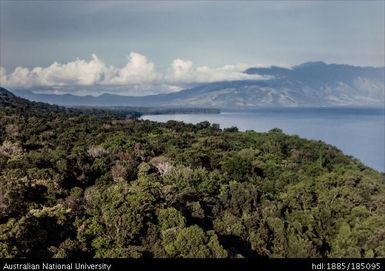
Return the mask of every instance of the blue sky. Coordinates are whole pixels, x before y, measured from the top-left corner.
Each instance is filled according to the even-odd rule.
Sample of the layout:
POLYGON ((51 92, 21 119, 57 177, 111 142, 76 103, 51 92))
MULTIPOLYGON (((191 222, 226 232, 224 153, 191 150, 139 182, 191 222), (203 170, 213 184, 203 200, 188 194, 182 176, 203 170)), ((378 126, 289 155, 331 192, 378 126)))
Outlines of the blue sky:
POLYGON ((206 81, 211 75, 218 80, 227 75, 233 79, 242 78, 239 72, 245 67, 260 65, 277 65, 292 66, 308 61, 320 60, 330 63, 341 63, 365 66, 384 66, 384 1, 237 1, 181 1, 144 1, 140 2, 128 1, 8 1, 0 0, 1 5, 0 60, 3 78, 7 77, 7 83, 15 69, 19 69, 12 80, 20 80, 21 84, 63 85, 70 84, 91 85, 105 78, 105 69, 110 69, 108 75, 121 85, 144 83, 166 84, 177 89, 182 81, 188 83, 206 81), (53 79, 51 70, 46 70, 56 62, 53 71, 66 73, 65 79, 53 79), (149 72, 152 81, 141 82, 139 72, 149 72), (87 78, 71 78, 82 71, 87 78), (34 67, 42 67, 33 73, 34 67), (38 75, 44 79, 37 80, 38 75))

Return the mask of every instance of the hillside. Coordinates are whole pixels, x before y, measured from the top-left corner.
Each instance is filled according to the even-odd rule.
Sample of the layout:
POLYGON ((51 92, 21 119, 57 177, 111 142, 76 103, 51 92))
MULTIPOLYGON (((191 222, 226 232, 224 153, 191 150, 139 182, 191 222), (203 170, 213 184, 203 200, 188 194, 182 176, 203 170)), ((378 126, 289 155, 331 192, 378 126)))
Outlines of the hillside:
POLYGON ((36 104, 16 97, 0 88, 0 257, 71 258, 83 259, 89 257, 105 258, 118 257, 146 258, 157 257, 167 258, 310 257, 385 257, 385 176, 343 153, 334 147, 319 141, 312 141, 284 134, 277 128, 266 133, 240 132, 235 128, 220 130, 217 125, 204 122, 195 125, 172 121, 163 123, 121 118, 117 115, 87 114, 66 111, 44 104, 36 104))
MULTIPOLYGON (((255 81, 249 80, 218 82, 199 85, 193 88, 174 93, 154 95, 139 97, 120 96, 111 94, 104 94, 98 97, 88 96, 76 96, 69 94, 61 95, 37 94, 24 90, 14 90, 19 95, 32 100, 65 105, 92 105, 149 106, 174 106, 197 107, 234 108, 252 108, 268 106, 311 106, 315 107, 326 106, 384 106, 384 68, 363 67, 335 64, 326 64, 322 62, 310 62, 290 68, 273 67, 267 68, 251 68, 244 72, 248 74, 259 74, 269 79, 255 81)), ((106 93, 109 87, 106 86, 106 93)))
POLYGON ((29 111, 31 112, 36 111, 40 113, 47 112, 55 112, 55 113, 66 110, 62 107, 39 102, 32 102, 22 98, 16 96, 5 88, 0 87, 0 108, 6 112, 12 111, 12 112, 16 111, 20 113, 24 111, 29 111))

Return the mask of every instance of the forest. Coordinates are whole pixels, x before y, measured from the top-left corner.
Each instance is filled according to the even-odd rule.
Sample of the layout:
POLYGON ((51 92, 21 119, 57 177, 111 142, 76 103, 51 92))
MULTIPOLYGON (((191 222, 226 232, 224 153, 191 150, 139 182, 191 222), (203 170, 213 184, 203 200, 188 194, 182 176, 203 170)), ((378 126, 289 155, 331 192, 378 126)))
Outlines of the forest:
POLYGON ((0 258, 205 258, 312 257, 385 257, 385 174, 371 169, 352 157, 344 155, 339 149, 320 141, 309 140, 284 134, 280 129, 273 129, 266 133, 252 131, 240 132, 236 127, 221 129, 219 125, 202 122, 196 125, 173 121, 162 123, 141 120, 106 110, 84 110, 31 102, 17 97, 4 89, 0 89, 0 258))

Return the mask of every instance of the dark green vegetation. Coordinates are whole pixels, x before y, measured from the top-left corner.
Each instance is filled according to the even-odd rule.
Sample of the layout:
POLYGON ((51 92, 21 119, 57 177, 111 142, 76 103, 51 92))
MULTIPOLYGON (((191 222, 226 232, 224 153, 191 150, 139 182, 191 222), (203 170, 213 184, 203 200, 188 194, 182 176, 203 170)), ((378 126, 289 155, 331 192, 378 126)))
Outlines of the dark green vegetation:
POLYGON ((30 103, 0 89, 0 257, 271 257, 385 257, 385 188, 384 175, 364 166, 358 161, 344 155, 337 149, 321 142, 305 140, 298 137, 285 135, 278 128, 266 133, 240 132, 235 128, 222 130, 207 122, 191 125, 173 121, 164 124, 147 121, 140 121, 100 112, 84 112, 36 103, 30 103))
POLYGON ((141 107, 119 106, 108 106, 88 107, 90 106, 76 107, 76 106, 72 108, 83 110, 95 110, 95 108, 107 111, 111 111, 116 114, 125 115, 133 115, 136 117, 147 114, 155 115, 166 114, 219 114, 221 110, 214 108, 210 108, 188 107, 183 108, 181 107, 141 107))

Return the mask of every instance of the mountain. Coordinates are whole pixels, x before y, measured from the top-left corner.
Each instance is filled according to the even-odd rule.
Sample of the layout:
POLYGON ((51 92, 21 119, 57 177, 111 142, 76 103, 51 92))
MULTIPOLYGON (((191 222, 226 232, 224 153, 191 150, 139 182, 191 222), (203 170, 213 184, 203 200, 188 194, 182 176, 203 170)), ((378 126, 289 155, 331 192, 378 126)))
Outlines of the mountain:
POLYGON ((379 106, 384 104, 384 67, 361 67, 337 64, 327 64, 323 62, 308 62, 291 68, 286 68, 274 66, 266 68, 250 68, 243 72, 250 74, 258 74, 268 78, 263 80, 252 80, 228 81, 202 84, 192 88, 173 93, 136 97, 105 94, 96 97, 92 96, 77 96, 69 94, 61 95, 36 94, 32 92, 16 90, 14 92, 21 96, 32 100, 63 105, 122 106, 178 106, 232 108, 250 108, 266 106, 379 106))
MULTIPOLYGON (((194 107, 190 108, 178 107, 147 107, 117 106, 89 107, 77 106, 79 107, 66 107, 57 105, 54 103, 60 103, 60 101, 56 102, 51 100, 51 104, 40 102, 31 101, 27 99, 18 97, 6 89, 1 87, 0 88, 0 108, 6 113, 16 113, 23 114, 27 112, 42 113, 50 114, 51 113, 84 114, 98 116, 105 116, 105 115, 123 118, 129 117, 134 118, 138 117, 144 114, 190 114, 207 113, 216 114, 220 112, 220 110, 213 108, 208 108, 194 107)), ((72 97, 76 99, 76 96, 72 95, 63 95, 63 97, 72 97)), ((33 93, 28 94, 33 97, 33 93)), ((52 98, 57 98, 55 94, 52 98)))

